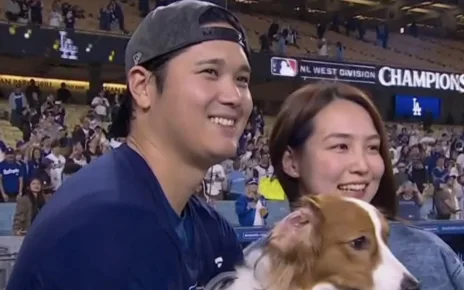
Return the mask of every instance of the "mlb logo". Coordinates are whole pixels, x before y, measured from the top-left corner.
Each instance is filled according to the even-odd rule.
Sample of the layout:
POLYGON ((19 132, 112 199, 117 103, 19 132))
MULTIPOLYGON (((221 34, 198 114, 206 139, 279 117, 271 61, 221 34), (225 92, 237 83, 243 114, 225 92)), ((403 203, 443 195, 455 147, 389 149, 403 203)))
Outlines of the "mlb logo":
POLYGON ((271 60, 271 74, 276 76, 295 77, 298 73, 298 63, 295 59, 287 58, 276 57, 272 57, 271 60))

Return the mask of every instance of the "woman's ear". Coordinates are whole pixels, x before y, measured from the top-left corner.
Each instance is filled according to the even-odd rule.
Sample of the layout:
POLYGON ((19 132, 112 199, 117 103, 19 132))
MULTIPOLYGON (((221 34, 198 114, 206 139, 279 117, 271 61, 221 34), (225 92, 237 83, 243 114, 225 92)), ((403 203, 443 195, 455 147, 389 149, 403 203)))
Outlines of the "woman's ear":
POLYGON ((282 170, 289 176, 295 178, 299 178, 300 176, 300 168, 297 156, 296 155, 297 153, 292 149, 288 147, 285 151, 282 157, 282 170))

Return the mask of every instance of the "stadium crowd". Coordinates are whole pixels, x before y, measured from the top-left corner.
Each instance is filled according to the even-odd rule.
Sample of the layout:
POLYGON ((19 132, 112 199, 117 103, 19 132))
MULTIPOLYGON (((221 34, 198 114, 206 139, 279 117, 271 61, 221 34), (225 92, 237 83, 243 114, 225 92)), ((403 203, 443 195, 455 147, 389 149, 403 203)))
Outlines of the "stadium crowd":
MULTIPOLYGON (((72 101, 72 95, 64 83, 55 95, 42 96, 40 89, 32 79, 26 88, 17 87, 9 96, 8 101, 10 110, 6 117, 22 131, 23 140, 17 140, 16 148, 11 148, 0 142, 1 158, 0 169, 1 173, 0 186, 2 202, 17 202, 17 210, 13 226, 14 234, 24 235, 41 207, 53 194, 67 177, 107 151, 119 146, 125 140, 112 138, 107 133, 112 119, 119 109, 118 96, 103 90, 93 98, 86 114, 82 116, 80 124, 70 129, 66 123, 66 103, 72 101)), ((436 128, 415 123, 388 124, 391 160, 394 167, 401 218, 412 220, 445 219, 464 219, 461 210, 464 206, 464 133, 455 127, 436 128)), ((264 226, 269 213, 266 205, 268 201, 284 201, 285 195, 278 181, 274 177, 274 170, 269 157, 268 134, 270 128, 265 123, 263 114, 258 106, 254 106, 252 115, 240 140, 237 155, 210 168, 198 189, 197 194, 213 205, 220 200, 235 200, 235 210, 241 226, 264 226)))

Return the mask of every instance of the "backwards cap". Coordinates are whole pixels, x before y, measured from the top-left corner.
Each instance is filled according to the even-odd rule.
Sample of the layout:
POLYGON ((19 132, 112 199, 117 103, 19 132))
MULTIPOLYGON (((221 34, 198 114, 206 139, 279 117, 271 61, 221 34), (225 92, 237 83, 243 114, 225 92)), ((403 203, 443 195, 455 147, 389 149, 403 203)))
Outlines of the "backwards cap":
POLYGON ((142 21, 132 35, 127 45, 125 55, 125 66, 126 74, 133 67, 176 51, 205 41, 214 40, 221 40, 232 41, 240 44, 244 49, 248 57, 250 51, 244 30, 241 26, 238 32, 234 29, 219 27, 202 27, 200 23, 200 18, 209 10, 213 8, 221 10, 239 25, 238 19, 225 9, 209 2, 193 0, 184 0, 166 6, 160 7, 150 12, 142 21))

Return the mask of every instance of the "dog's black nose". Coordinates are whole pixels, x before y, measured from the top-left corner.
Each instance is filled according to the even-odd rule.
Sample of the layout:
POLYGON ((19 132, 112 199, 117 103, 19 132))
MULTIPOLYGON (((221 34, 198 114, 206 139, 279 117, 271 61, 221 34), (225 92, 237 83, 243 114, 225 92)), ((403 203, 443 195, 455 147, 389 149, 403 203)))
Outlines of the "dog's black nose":
POLYGON ((404 275, 400 285, 401 289, 402 290, 420 290, 420 285, 418 281, 413 277, 409 275, 404 275))

